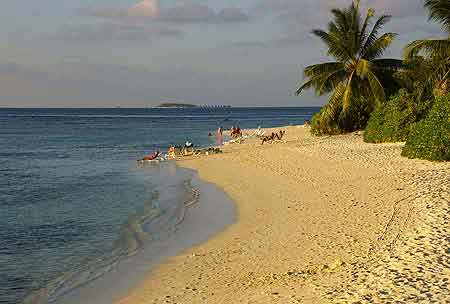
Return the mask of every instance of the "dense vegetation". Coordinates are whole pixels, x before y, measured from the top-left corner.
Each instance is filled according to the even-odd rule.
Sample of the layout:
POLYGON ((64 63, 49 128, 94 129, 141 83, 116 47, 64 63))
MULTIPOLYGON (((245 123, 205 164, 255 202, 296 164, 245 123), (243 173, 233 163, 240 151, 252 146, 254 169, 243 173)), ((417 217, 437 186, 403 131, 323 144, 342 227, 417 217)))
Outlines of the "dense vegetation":
POLYGON ((405 146, 402 152, 402 155, 410 158, 418 158, 436 161, 450 161, 450 95, 437 98, 432 109, 427 117, 416 124, 413 129, 411 134, 408 138, 405 146))
POLYGON ((416 115, 413 109, 414 101, 410 95, 404 91, 400 91, 399 94, 393 97, 386 103, 377 108, 372 114, 369 120, 364 136, 364 140, 371 143, 392 142, 406 141, 407 138, 410 133, 412 124, 416 121, 416 115))
POLYGON ((450 56, 450 0, 424 0, 424 5, 429 13, 430 20, 440 23, 448 38, 440 39, 426 39, 413 41, 405 47, 403 60, 389 59, 379 59, 388 48, 397 34, 393 33, 380 34, 381 29, 392 17, 385 15, 376 18, 374 9, 369 9, 363 19, 360 11, 359 0, 354 0, 348 8, 332 10, 333 20, 329 23, 327 31, 314 30, 313 34, 319 37, 328 49, 328 54, 336 59, 336 61, 309 66, 304 69, 305 81, 297 91, 299 95, 304 89, 314 88, 318 95, 330 94, 329 102, 312 118, 311 131, 314 135, 331 135, 365 129, 364 140, 373 143, 407 141, 402 154, 408 157, 435 160, 450 160, 450 56))
POLYGON ((329 24, 327 31, 316 29, 312 33, 321 39, 328 49, 328 54, 333 57, 336 61, 312 65, 305 68, 304 72, 306 80, 297 91, 297 95, 307 88, 314 88, 318 95, 330 94, 329 101, 315 117, 312 126, 314 134, 333 134, 356 130, 365 126, 370 114, 376 106, 385 102, 386 98, 385 88, 392 78, 394 73, 402 64, 401 60, 380 58, 392 43, 397 34, 393 33, 379 34, 382 28, 392 17, 388 15, 382 15, 375 20, 375 10, 369 9, 363 19, 360 10, 359 1, 354 1, 347 9, 332 9, 333 19, 329 24))

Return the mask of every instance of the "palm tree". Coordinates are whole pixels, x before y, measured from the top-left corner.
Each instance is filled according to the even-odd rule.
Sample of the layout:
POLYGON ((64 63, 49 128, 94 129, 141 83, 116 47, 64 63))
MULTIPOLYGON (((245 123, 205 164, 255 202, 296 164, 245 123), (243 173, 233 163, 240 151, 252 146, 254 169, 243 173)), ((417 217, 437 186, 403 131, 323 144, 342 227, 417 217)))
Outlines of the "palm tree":
POLYGON ((448 37, 443 39, 425 39, 413 41, 406 46, 405 51, 405 59, 413 63, 418 57, 420 61, 426 60, 428 68, 425 71, 425 76, 422 82, 425 85, 432 87, 435 95, 438 96, 446 94, 450 92, 450 5, 450 0, 425 0, 425 8, 427 8, 429 12, 429 19, 436 21, 441 24, 443 30, 447 33, 448 37))
MULTIPOLYGON (((392 17, 388 15, 382 15, 373 22, 376 12, 372 9, 368 9, 366 16, 362 18, 359 7, 359 0, 355 0, 347 9, 332 9, 333 20, 328 24, 328 31, 316 29, 311 32, 316 36, 328 47, 328 55, 334 57, 336 61, 312 65, 305 68, 304 73, 306 80, 296 91, 297 96, 305 89, 314 88, 319 96, 332 93, 329 100, 320 113, 320 118, 326 125, 335 124, 344 117, 352 116, 351 111, 352 106, 356 105, 363 100, 369 113, 374 109, 376 105, 385 102, 386 96, 383 84, 387 78, 401 66, 402 61, 394 59, 379 59, 388 48, 398 34, 392 33, 379 34, 381 29, 392 17)), ((354 122, 355 117, 350 117, 351 125, 340 125, 339 129, 348 131, 361 126, 354 122)))

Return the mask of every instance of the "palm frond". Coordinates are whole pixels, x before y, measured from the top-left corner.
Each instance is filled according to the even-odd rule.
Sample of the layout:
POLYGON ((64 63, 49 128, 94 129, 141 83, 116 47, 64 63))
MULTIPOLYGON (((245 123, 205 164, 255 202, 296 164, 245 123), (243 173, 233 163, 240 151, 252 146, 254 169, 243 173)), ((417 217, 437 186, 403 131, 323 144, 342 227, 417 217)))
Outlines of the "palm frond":
POLYGON ((316 93, 320 96, 324 94, 330 93, 332 91, 341 83, 345 80, 346 74, 346 73, 345 69, 341 69, 334 72, 330 73, 323 79, 322 84, 321 86, 317 88, 316 93))
POLYGON ((394 87, 395 80, 393 76, 394 72, 402 68, 401 60, 391 59, 378 59, 391 44, 396 35, 395 33, 380 34, 382 27, 392 18, 387 15, 380 16, 374 23, 374 9, 368 9, 366 16, 362 17, 360 9, 359 0, 354 0, 352 5, 346 8, 332 10, 333 19, 328 24, 327 30, 316 29, 311 32, 327 46, 328 55, 335 57, 336 62, 313 65, 305 68, 304 73, 306 80, 295 93, 299 94, 306 89, 313 88, 320 95, 333 92, 328 102, 323 108, 321 114, 321 119, 332 125, 350 129, 362 125, 359 123, 353 124, 352 119, 359 120, 370 113, 372 106, 365 103, 375 100, 384 103, 385 95, 383 84, 391 84, 388 89, 394 87), (354 113, 348 109, 360 106, 362 112, 367 111, 363 116, 353 117, 354 113))
POLYGON ((322 119, 330 121, 335 119, 339 114, 341 112, 342 106, 342 100, 345 88, 343 83, 340 83, 336 88, 332 95, 330 97, 326 105, 323 107, 322 112, 322 119))
POLYGON ((300 87, 296 90, 295 95, 299 95, 305 90, 315 87, 317 87, 320 79, 319 78, 321 77, 314 77, 309 79, 299 86, 300 87))
POLYGON ((342 30, 343 29, 348 29, 350 26, 347 14, 346 14, 345 10, 337 9, 332 9, 331 12, 334 17, 335 23, 337 27, 338 28, 342 30))
POLYGON ((341 40, 332 33, 328 33, 324 31, 319 29, 316 29, 311 32, 316 36, 319 37, 322 41, 328 48, 328 54, 333 56, 338 59, 342 61, 348 60, 351 56, 351 55, 348 49, 345 45, 342 40, 341 40))
POLYGON ((417 99, 419 102, 426 93, 428 97, 431 94, 436 83, 442 80, 446 70, 450 65, 446 64, 441 60, 431 59, 419 56, 416 56, 411 59, 405 60, 403 68, 396 73, 395 76, 402 86, 415 93, 417 99))
POLYGON ((340 62, 326 62, 328 63, 323 63, 319 64, 311 65, 305 68, 304 71, 305 76, 310 77, 316 76, 318 74, 323 74, 333 72, 340 69, 344 68, 344 65, 340 62))
POLYGON ((426 39, 422 40, 417 40, 413 41, 406 46, 404 50, 404 57, 407 59, 411 59, 421 53, 423 53, 429 57, 434 56, 443 57, 447 57, 450 53, 450 39, 426 39))
POLYGON ((342 99, 343 110, 345 113, 348 109, 350 105, 352 89, 352 85, 353 77, 355 73, 355 71, 353 71, 347 80, 346 86, 344 91, 342 99))
POLYGON ((433 20, 441 24, 443 29, 449 33, 450 33, 450 1, 446 0, 426 0, 424 5, 429 11, 429 16, 430 20, 433 20))
POLYGON ((369 60, 373 60, 379 57, 390 47, 394 40, 397 35, 396 33, 385 33, 374 41, 370 46, 363 51, 362 57, 369 60))
POLYGON ((404 62, 403 60, 387 58, 385 59, 377 59, 371 60, 372 65, 373 63, 374 68, 382 70, 387 70, 396 71, 404 67, 404 62))
POLYGON ((342 81, 345 77, 345 72, 344 65, 339 62, 330 62, 326 63, 313 65, 306 67, 304 71, 305 76, 309 78, 306 82, 297 89, 296 94, 299 95, 303 90, 311 88, 315 88, 318 95, 321 95, 325 93, 328 93, 334 89, 340 81, 342 81))
POLYGON ((367 75, 371 69, 371 64, 368 60, 362 59, 360 59, 356 67, 356 74, 359 78, 364 79, 368 78, 367 77, 367 75))
POLYGON ((367 77, 367 78, 369 82, 372 93, 372 94, 375 98, 378 104, 383 103, 386 101, 386 97, 384 89, 381 83, 375 74, 371 72, 368 72, 367 77))
POLYGON ((368 48, 377 40, 380 29, 393 18, 389 15, 383 15, 378 18, 373 27, 364 44, 361 49, 361 53, 365 53, 368 48))
POLYGON ((375 11, 373 8, 369 8, 367 12, 365 20, 360 32, 360 38, 359 45, 362 46, 363 46, 368 36, 367 29, 367 28, 370 24, 373 17, 374 17, 375 11))

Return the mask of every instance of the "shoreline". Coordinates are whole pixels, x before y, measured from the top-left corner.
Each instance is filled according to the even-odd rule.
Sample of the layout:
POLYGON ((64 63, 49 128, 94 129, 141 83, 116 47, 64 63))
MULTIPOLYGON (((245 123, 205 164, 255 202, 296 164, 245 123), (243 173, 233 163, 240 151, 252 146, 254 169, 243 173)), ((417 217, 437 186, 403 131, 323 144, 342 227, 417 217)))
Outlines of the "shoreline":
POLYGON ((96 274, 91 270, 87 273, 75 273, 48 298, 46 293, 51 289, 44 288, 35 293, 28 296, 24 303, 44 303, 48 302, 70 304, 82 303, 91 304, 106 304, 113 303, 124 296, 131 289, 146 277, 153 268, 168 258, 178 254, 206 240, 219 231, 223 230, 235 220, 234 205, 227 195, 215 186, 210 183, 200 180, 196 171, 179 167, 174 163, 166 164, 163 175, 167 178, 173 176, 174 180, 170 181, 166 188, 158 188, 158 193, 154 199, 158 205, 171 206, 168 210, 166 206, 159 216, 146 219, 147 214, 142 214, 142 224, 135 223, 124 232, 133 238, 124 240, 130 248, 130 253, 122 258, 107 265, 103 271, 87 281, 83 282, 83 278, 96 274), (181 193, 176 187, 182 184, 185 192, 181 193), (70 286, 71 281, 80 281, 78 285, 70 286), (209 218, 214 220, 205 220, 209 218))
POLYGON ((443 286, 450 278, 448 255, 445 260, 445 244, 440 244, 437 235, 449 232, 447 211, 450 191, 450 165, 400 158, 401 143, 374 145, 363 143, 361 137, 355 134, 327 137, 312 137, 307 128, 292 126, 282 128, 288 133, 282 142, 262 146, 256 140, 248 140, 243 144, 223 146, 224 154, 181 160, 179 166, 197 170, 201 179, 215 184, 227 193, 237 205, 238 221, 207 241, 167 260, 155 268, 140 284, 117 304, 160 303, 342 303, 355 301, 378 302, 409 299, 419 299, 424 291, 422 277, 439 274, 434 287, 440 289, 427 295, 428 299, 448 302, 450 293, 443 286), (413 280, 418 264, 421 275, 413 280))

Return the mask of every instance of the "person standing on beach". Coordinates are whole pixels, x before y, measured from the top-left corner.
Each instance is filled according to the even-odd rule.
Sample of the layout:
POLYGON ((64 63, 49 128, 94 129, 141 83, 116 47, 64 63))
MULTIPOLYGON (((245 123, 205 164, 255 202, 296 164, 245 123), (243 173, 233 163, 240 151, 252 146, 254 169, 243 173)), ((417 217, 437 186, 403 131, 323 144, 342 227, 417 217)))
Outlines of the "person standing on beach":
POLYGON ((218 145, 222 145, 223 143, 223 128, 221 127, 220 126, 217 132, 217 141, 218 145))

